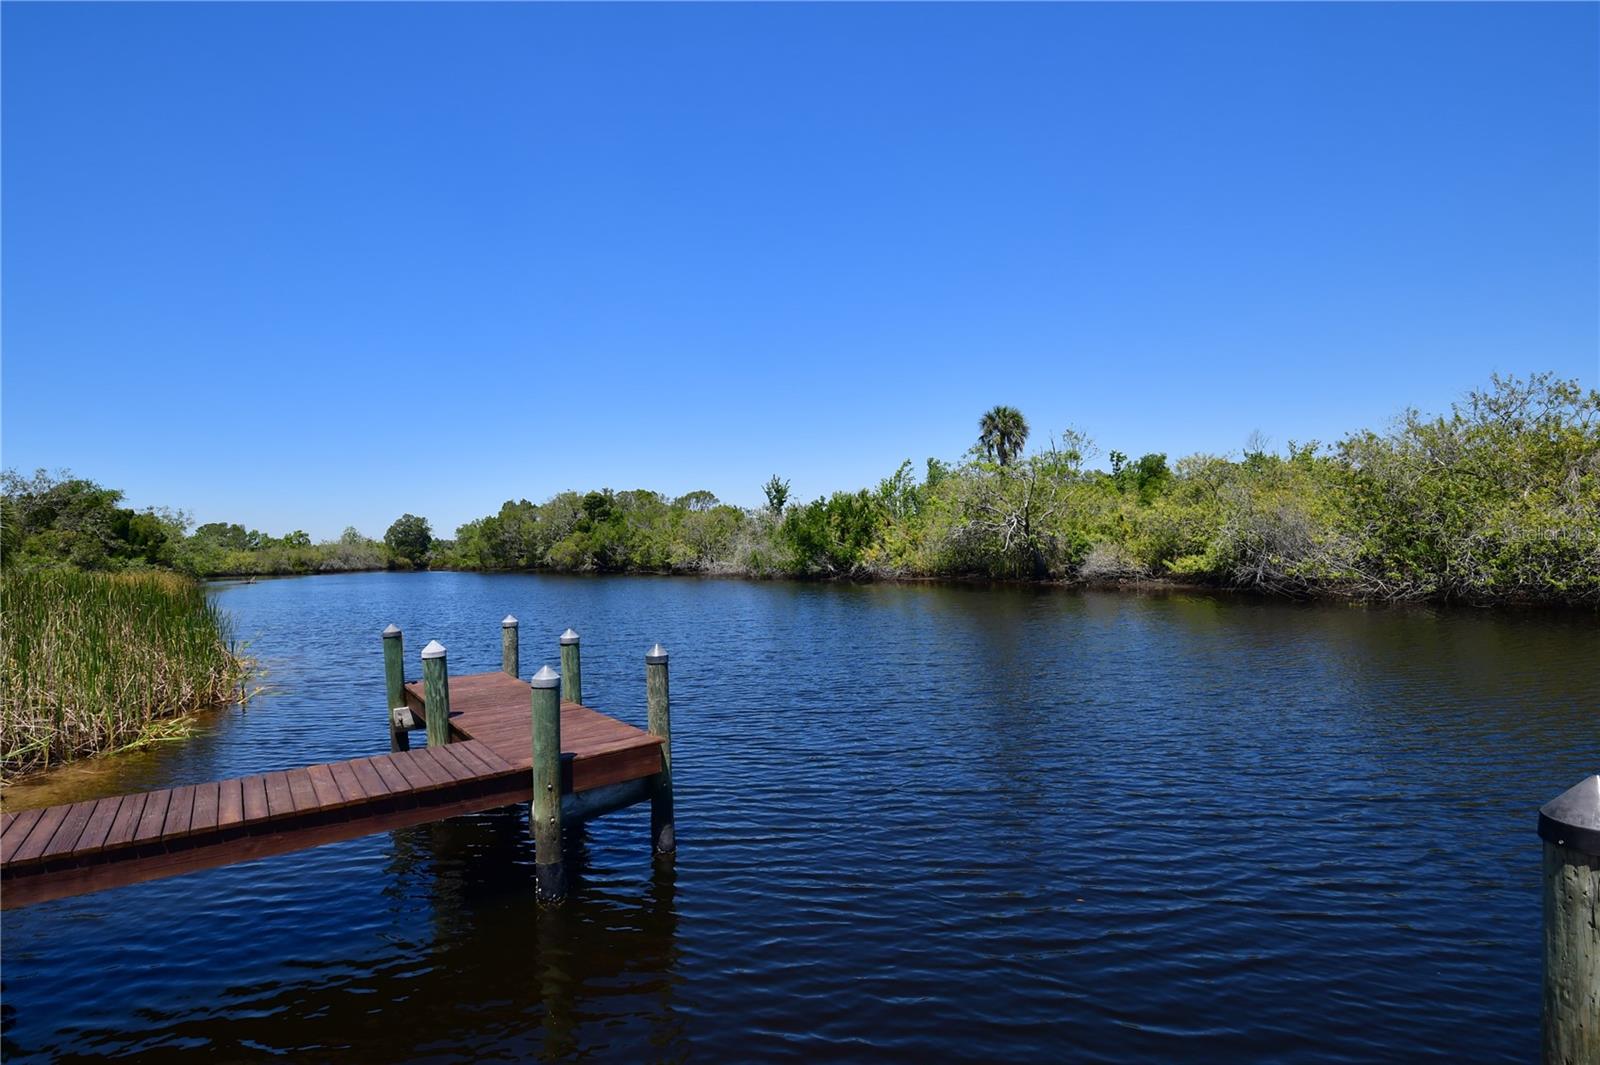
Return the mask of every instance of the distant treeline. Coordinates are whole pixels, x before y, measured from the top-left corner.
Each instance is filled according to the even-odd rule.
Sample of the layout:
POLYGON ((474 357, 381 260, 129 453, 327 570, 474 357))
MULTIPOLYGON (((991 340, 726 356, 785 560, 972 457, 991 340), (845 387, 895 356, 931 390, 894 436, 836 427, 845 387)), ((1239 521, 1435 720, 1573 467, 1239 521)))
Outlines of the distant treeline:
POLYGON ((122 506, 123 492, 65 473, 52 474, 40 469, 30 478, 6 470, 0 499, 0 560, 7 570, 69 569, 99 571, 150 569, 174 570, 196 577, 298 574, 386 568, 393 559, 384 545, 348 528, 339 539, 316 544, 301 530, 277 538, 237 524, 209 523, 189 531, 191 522, 185 513, 157 507, 138 511, 122 506))
MULTIPOLYGON (((172 566, 200 576, 414 566, 476 570, 675 572, 766 577, 1176 580, 1291 595, 1333 594, 1365 598, 1600 603, 1600 393, 1554 377, 1496 378, 1441 417, 1406 411, 1385 431, 1355 431, 1335 443, 1291 442, 1282 451, 1252 443, 1242 454, 1134 457, 1112 450, 1100 461, 1091 440, 1070 430, 1028 451, 1029 430, 1021 411, 997 406, 980 420, 978 444, 956 461, 907 462, 873 488, 793 502, 777 475, 764 486, 766 505, 751 510, 722 503, 708 491, 670 498, 649 490, 564 492, 542 503, 508 500, 497 513, 463 524, 451 540, 434 540, 426 520, 406 514, 377 542, 349 529, 339 541, 313 545, 302 533, 276 540, 235 526, 206 525, 185 536, 181 515, 118 511, 103 551, 86 563, 54 520, 25 522, 15 549, 24 562, 172 566)), ((8 476, 6 526, 13 514, 36 513, 35 500, 70 483, 8 476)))

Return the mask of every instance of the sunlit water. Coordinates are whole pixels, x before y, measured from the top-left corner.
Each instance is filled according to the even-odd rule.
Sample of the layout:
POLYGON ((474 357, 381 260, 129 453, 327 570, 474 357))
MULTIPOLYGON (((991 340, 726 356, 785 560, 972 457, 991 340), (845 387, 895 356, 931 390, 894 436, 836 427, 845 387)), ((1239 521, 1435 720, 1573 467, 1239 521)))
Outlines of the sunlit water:
POLYGON ((113 1055, 151 1061, 875 1060, 1514 1061, 1536 1058, 1540 983, 1537 806, 1600 765, 1595 616, 1398 609, 1034 590, 425 573, 334 576, 219 587, 216 593, 267 670, 271 693, 217 715, 198 737, 9 794, 13 806, 160 787, 385 751, 380 629, 392 620, 405 630, 409 676, 427 639, 444 641, 453 673, 498 668, 500 617, 522 618, 524 674, 556 656, 556 635, 569 624, 583 633, 585 701, 636 724, 644 718, 643 650, 657 638, 670 646, 679 852, 673 864, 651 862, 646 807, 623 811, 574 834, 575 892, 560 909, 538 909, 525 809, 509 809, 5 913, 3 924, 4 1054, 8 1062, 113 1055))

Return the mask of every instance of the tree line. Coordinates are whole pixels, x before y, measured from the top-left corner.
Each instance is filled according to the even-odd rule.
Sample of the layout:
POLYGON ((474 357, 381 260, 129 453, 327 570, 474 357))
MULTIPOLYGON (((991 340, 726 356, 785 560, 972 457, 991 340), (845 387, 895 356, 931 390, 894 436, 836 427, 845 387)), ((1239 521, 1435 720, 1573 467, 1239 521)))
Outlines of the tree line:
POLYGON ((734 507, 701 490, 672 498, 650 490, 562 492, 540 503, 519 498, 437 540, 424 518, 403 514, 379 542, 349 529, 339 541, 313 545, 303 533, 275 539, 234 526, 204 525, 186 534, 179 514, 122 511, 118 495, 98 522, 84 522, 79 504, 108 492, 87 482, 6 479, 6 555, 37 563, 167 565, 200 575, 390 567, 723 574, 756 577, 966 577, 1031 580, 1174 580, 1292 595, 1337 594, 1363 598, 1600 603, 1600 393, 1546 373, 1525 379, 1497 377, 1439 417, 1407 410, 1386 429, 1356 431, 1332 444, 1290 441, 1280 452, 1255 439, 1237 455, 1105 454, 1082 434, 1068 429, 1037 445, 1020 410, 1002 405, 982 414, 974 447, 954 460, 907 461, 873 487, 792 501, 788 482, 775 475, 763 486, 764 506, 734 507), (20 544, 12 541, 12 515, 23 516, 20 544), (32 520, 49 496, 50 521, 32 520))

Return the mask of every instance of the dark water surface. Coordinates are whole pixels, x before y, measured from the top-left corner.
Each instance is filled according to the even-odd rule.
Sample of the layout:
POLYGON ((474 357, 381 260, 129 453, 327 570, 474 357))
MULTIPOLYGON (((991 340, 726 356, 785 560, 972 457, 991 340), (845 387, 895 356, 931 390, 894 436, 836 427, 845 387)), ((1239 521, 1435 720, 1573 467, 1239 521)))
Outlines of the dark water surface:
POLYGON ((392 620, 405 629, 409 676, 427 638, 444 641, 455 673, 498 668, 500 617, 522 618, 524 674, 556 656, 556 635, 570 623, 583 634, 586 701, 626 720, 644 723, 643 651, 658 638, 671 649, 679 853, 669 866, 651 862, 646 806, 611 816, 572 838, 577 883, 566 906, 540 913, 523 807, 5 913, 3 924, 4 1057, 10 1062, 114 1055, 150 1061, 896 1060, 1171 1061, 1528 1061, 1536 1059, 1540 976, 1537 807, 1600 765, 1595 617, 1438 611, 1029 590, 434 574, 328 576, 218 589, 274 692, 221 714, 200 737, 58 779, 47 801, 194 782, 385 751, 380 629, 392 620))

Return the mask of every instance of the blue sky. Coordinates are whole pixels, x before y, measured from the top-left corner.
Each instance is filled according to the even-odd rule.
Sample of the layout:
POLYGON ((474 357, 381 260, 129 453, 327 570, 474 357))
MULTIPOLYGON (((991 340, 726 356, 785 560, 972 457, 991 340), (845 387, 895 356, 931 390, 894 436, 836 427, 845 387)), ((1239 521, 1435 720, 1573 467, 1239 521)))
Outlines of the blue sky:
POLYGON ((1600 9, 1593 5, 771 5, 7 5, 3 26, 3 463, 65 468, 206 519, 332 536, 350 522, 375 535, 403 510, 427 515, 441 534, 515 496, 538 500, 567 487, 702 489, 751 505, 771 472, 789 477, 799 498, 874 483, 905 458, 958 457, 990 404, 1019 405, 1039 436, 1074 425, 1108 451, 1235 452, 1256 429, 1278 444, 1380 425, 1408 404, 1436 412, 1493 373, 1548 369, 1597 384, 1600 353, 1600 9))

